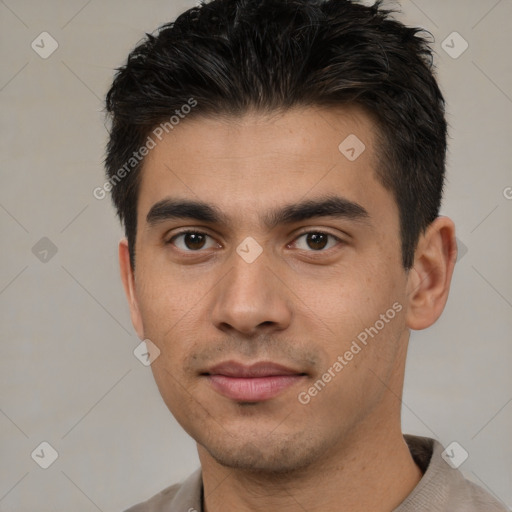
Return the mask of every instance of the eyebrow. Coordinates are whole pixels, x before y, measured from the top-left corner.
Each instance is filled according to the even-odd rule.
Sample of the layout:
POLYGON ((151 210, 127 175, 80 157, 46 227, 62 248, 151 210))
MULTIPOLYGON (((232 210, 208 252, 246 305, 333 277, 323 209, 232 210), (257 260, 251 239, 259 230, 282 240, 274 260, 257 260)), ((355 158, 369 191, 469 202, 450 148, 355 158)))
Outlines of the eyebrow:
MULTIPOLYGON (((271 211, 263 217, 263 222, 267 228, 271 229, 281 224, 290 224, 318 217, 331 217, 356 221, 362 221, 369 224, 370 215, 364 207, 357 203, 340 196, 330 196, 325 198, 304 201, 288 205, 271 211)), ((229 218, 219 209, 214 205, 200 201, 166 198, 154 204, 149 211, 146 217, 147 224, 152 227, 162 222, 173 219, 192 219, 202 222, 229 225, 229 218)))

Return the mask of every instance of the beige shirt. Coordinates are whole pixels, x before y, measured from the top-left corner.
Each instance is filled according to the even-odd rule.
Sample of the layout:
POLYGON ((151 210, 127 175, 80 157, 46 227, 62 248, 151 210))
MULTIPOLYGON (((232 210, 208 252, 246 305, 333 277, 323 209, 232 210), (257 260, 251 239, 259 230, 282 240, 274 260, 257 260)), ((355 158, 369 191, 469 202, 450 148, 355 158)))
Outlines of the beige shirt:
MULTIPOLYGON (((481 487, 465 479, 459 469, 454 469, 440 456, 444 449, 438 441, 429 438, 405 435, 405 439, 416 463, 421 469, 423 473, 423 477, 411 493, 393 512, 507 512, 507 508, 500 502, 481 487)), ((202 483, 201 470, 200 468, 182 483, 173 485, 165 489, 147 501, 130 508, 125 512, 203 512, 202 505, 202 483)))

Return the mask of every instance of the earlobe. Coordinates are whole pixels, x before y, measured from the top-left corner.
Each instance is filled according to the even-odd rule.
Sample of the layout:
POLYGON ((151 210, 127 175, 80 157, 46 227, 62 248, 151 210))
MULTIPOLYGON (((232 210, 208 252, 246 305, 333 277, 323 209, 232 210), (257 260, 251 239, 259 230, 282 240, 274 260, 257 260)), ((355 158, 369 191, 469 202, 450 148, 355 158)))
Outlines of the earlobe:
POLYGON ((144 332, 142 319, 140 313, 136 292, 134 274, 131 264, 127 239, 120 240, 118 252, 119 256, 120 272, 123 285, 130 309, 130 313, 133 326, 138 336, 141 340, 144 339, 144 332))
POLYGON ((406 322, 408 327, 415 330, 425 329, 434 323, 439 318, 447 302, 452 277, 457 255, 457 249, 455 237, 455 227, 453 221, 447 217, 437 217, 429 226, 426 231, 420 238, 415 254, 414 266, 409 273, 407 287, 407 306, 406 322))

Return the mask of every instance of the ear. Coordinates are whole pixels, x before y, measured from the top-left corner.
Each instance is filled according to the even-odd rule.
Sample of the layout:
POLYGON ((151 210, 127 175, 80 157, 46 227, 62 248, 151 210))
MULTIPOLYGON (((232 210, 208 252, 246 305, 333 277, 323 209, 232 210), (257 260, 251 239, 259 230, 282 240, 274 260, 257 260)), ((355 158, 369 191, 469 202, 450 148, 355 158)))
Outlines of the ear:
POLYGON ((127 299, 129 304, 132 323, 134 328, 140 340, 144 339, 144 332, 142 318, 140 312, 136 293, 134 272, 131 266, 128 243, 126 238, 119 242, 119 260, 121 277, 127 299))
POLYGON ((415 254, 414 264, 408 275, 407 290, 407 306, 406 323, 409 328, 417 330, 425 329, 434 323, 440 316, 445 306, 448 296, 453 272, 457 256, 457 248, 455 236, 455 225, 451 219, 442 216, 436 218, 428 227, 426 231, 420 238, 415 254))

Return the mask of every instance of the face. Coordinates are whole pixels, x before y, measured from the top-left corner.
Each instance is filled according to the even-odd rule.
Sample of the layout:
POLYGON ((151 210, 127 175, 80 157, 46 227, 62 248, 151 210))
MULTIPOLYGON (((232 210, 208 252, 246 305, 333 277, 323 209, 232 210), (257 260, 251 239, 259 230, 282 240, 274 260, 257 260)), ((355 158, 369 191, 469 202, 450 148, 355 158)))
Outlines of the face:
POLYGON ((141 339, 149 339, 161 351, 151 368, 164 401, 184 429, 198 442, 200 453, 225 466, 276 472, 307 467, 357 438, 399 420, 399 402, 389 389, 400 389, 408 335, 405 319, 407 276, 401 264, 398 210, 392 195, 375 177, 380 158, 375 149, 374 125, 369 117, 355 107, 332 110, 309 108, 272 116, 253 113, 234 119, 196 118, 184 121, 150 152, 144 164, 139 197, 135 274, 130 274, 126 245, 121 245, 121 260, 135 327, 141 339), (366 148, 355 144, 354 134, 366 148))

